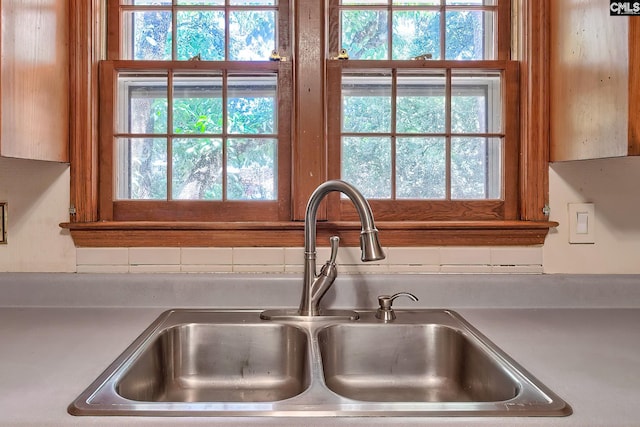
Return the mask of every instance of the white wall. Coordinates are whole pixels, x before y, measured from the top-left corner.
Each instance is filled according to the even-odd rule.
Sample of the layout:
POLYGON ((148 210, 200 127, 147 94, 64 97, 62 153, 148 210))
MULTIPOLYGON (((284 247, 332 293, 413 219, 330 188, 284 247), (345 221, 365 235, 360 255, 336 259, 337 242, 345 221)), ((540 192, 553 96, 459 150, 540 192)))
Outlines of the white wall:
POLYGON ((68 220, 70 186, 69 166, 64 164, 15 159, 0 158, 0 201, 8 201, 8 227, 7 244, 0 244, 0 271, 29 272, 64 272, 75 271, 76 265, 75 248, 71 238, 66 231, 61 230, 58 224, 68 220))
MULTIPOLYGON (((485 273, 490 272, 601 273, 640 273, 640 158, 620 158, 551 164, 550 170, 550 195, 551 219, 560 222, 560 226, 551 231, 543 248, 472 248, 442 249, 432 248, 404 250, 412 256, 410 265, 402 267, 405 271, 426 272, 439 272, 460 271, 485 273), (567 226, 567 203, 594 202, 596 211, 596 244, 572 245, 568 243, 567 226), (499 261, 511 252, 508 262, 499 261), (513 263, 518 263, 521 270, 513 269, 513 263), (461 259, 446 261, 454 255, 461 259)), ((0 201, 9 201, 8 245, 0 245, 0 271, 65 272, 76 271, 76 251, 68 232, 59 228, 58 223, 68 220, 69 192, 69 166, 64 164, 0 158, 0 201)), ((122 262, 127 265, 126 271, 132 271, 130 250, 116 250, 120 255, 128 254, 122 262)), ((256 259, 254 267, 243 265, 253 271, 270 266, 266 259, 256 259)), ((107 260, 103 253, 99 260, 107 260)), ((84 258, 92 254, 82 253, 84 258)), ((165 264, 159 259, 157 264, 165 264)), ((236 251, 226 250, 232 254, 236 251)))
POLYGON ((560 226, 548 235, 543 251, 544 273, 640 273, 640 158, 617 158, 611 159, 556 163, 550 166, 550 195, 551 219, 560 222, 560 226), (595 204, 595 244, 568 244, 568 214, 567 203, 591 202, 595 204))

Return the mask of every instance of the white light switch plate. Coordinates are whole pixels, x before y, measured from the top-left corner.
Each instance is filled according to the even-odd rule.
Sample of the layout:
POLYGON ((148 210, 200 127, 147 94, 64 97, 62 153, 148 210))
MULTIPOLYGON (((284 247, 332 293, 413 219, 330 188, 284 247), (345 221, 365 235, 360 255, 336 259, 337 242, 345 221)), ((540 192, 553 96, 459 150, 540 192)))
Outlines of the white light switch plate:
POLYGON ((595 208, 593 203, 568 203, 569 227, 569 243, 574 244, 595 244, 595 208))

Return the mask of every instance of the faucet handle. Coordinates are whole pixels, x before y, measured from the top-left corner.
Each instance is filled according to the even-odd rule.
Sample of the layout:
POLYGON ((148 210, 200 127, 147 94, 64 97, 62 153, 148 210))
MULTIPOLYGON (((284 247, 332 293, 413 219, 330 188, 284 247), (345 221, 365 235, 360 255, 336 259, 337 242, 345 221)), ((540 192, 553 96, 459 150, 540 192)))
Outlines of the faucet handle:
POLYGON ((331 283, 334 281, 337 275, 337 271, 336 260, 339 247, 339 243, 340 239, 338 236, 331 236, 330 239, 331 250, 330 257, 322 267, 320 271, 320 276, 330 277, 331 283))
POLYGON ((337 236, 333 236, 331 237, 330 238, 330 245, 331 247, 330 260, 327 261, 328 263, 335 264, 339 247, 340 238, 337 236))
POLYGON ((387 295, 382 295, 378 296, 379 307, 376 314, 376 318, 380 319, 386 322, 395 320, 396 316, 394 311, 392 308, 392 304, 395 299, 403 296, 408 298, 414 301, 418 301, 418 298, 414 295, 410 293, 406 292, 400 292, 391 296, 387 295))

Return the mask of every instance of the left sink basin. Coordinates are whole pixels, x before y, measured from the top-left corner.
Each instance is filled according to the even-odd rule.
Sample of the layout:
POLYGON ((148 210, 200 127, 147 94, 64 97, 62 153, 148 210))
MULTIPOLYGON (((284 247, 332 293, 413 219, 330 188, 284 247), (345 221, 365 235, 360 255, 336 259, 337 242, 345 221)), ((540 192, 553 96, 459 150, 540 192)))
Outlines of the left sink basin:
POLYGON ((256 325, 212 324, 192 323, 172 327, 162 332, 138 356, 116 385, 116 390, 121 397, 137 401, 178 402, 259 402, 283 400, 301 393, 306 388, 305 371, 306 334, 292 326, 268 324, 256 325))
POLYGON ((186 405, 201 402, 217 402, 221 405, 268 403, 288 399, 305 391, 310 384, 310 376, 307 335, 303 330, 291 325, 261 322, 257 313, 174 310, 162 315, 69 407, 70 413, 78 415, 121 413, 129 404, 136 413, 162 408, 166 413, 167 403, 183 410, 186 405))

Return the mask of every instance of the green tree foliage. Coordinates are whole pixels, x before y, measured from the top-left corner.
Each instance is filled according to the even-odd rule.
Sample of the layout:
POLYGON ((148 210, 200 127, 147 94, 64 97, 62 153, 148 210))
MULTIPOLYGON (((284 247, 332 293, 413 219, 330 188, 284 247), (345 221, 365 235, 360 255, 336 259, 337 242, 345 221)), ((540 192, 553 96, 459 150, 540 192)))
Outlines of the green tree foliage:
POLYGON ((218 11, 182 11, 177 13, 177 53, 176 58, 179 60, 187 60, 194 57, 198 57, 202 60, 224 60, 225 52, 225 40, 224 31, 225 25, 224 16, 224 12, 218 11))
POLYGON ((417 56, 425 54, 431 54, 433 59, 441 59, 440 46, 440 13, 431 11, 398 11, 393 13, 393 36, 392 40, 393 48, 392 59, 410 59, 417 56))

